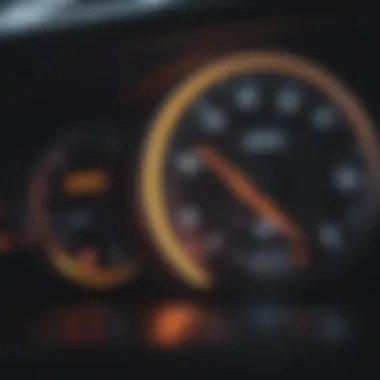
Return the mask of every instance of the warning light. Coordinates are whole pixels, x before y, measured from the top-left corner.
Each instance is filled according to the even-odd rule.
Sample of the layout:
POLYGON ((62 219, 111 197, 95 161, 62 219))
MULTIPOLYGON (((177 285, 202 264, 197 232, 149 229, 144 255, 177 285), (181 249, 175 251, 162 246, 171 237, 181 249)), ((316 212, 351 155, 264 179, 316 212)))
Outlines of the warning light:
POLYGON ((167 305, 164 305, 159 308, 153 313, 153 317, 150 321, 149 326, 150 334, 149 338, 151 339, 153 344, 158 346, 161 348, 171 348, 179 346, 193 339, 199 330, 202 315, 199 309, 191 305, 171 304, 167 305))
POLYGON ((109 186, 109 177, 107 173, 101 170, 80 170, 69 173, 63 179, 62 183, 62 187, 64 192, 69 195, 99 195, 104 193, 108 190, 109 186))

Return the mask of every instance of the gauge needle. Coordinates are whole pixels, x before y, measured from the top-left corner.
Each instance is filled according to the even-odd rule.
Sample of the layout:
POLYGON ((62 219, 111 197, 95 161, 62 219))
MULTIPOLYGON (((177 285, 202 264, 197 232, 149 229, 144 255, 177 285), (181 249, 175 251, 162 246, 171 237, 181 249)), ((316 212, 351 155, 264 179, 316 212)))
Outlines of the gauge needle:
POLYGON ((307 246, 304 235, 299 229, 297 225, 265 194, 260 191, 250 178, 249 178, 237 167, 215 149, 210 146, 201 144, 196 147, 196 153, 202 161, 230 191, 237 199, 248 207, 252 213, 258 213, 278 230, 280 234, 290 242, 294 250, 292 261, 295 268, 302 268, 306 266, 309 260, 307 246))

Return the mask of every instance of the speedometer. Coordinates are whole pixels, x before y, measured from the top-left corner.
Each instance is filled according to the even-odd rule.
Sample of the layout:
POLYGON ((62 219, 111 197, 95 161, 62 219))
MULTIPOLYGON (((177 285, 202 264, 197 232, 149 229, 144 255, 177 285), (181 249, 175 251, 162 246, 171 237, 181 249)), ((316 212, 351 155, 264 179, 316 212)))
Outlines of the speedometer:
POLYGON ((358 247, 370 225, 370 215, 377 206, 378 190, 379 153, 374 126, 356 96, 339 80, 318 65, 295 55, 276 51, 242 53, 222 58, 197 71, 175 89, 158 112, 149 133, 144 151, 141 180, 143 208, 149 229, 162 256, 182 279, 194 287, 209 288, 215 281, 230 278, 245 278, 266 282, 287 281, 302 278, 322 278, 352 263, 361 252, 358 247))

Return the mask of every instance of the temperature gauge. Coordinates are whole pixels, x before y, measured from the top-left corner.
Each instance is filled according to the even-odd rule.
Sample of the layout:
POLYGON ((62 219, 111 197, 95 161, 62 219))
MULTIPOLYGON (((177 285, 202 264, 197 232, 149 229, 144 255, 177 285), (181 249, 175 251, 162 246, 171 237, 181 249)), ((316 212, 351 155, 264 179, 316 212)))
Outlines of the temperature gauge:
POLYGON ((45 155, 34 172, 29 193, 29 203, 32 225, 52 264, 61 274, 77 283, 94 288, 110 288, 121 284, 132 278, 137 272, 137 258, 130 249, 126 231, 125 168, 119 137, 107 130, 93 128, 77 130, 62 137, 45 155))

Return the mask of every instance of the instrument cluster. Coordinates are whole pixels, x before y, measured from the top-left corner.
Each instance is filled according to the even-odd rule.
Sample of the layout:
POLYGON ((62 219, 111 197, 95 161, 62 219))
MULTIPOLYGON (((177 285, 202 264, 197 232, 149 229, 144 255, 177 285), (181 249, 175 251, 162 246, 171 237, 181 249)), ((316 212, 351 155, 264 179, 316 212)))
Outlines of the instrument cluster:
POLYGON ((10 73, 0 93, 3 136, 0 142, 1 167, 0 202, 0 281, 23 290, 38 286, 41 292, 126 289, 175 290, 187 288, 197 292, 247 291, 298 294, 311 289, 330 293, 335 289, 349 292, 365 283, 380 286, 376 279, 380 203, 380 160, 378 98, 379 58, 373 50, 379 31, 376 20, 364 15, 339 12, 326 20, 317 14, 256 19, 253 15, 237 16, 233 22, 223 17, 194 26, 188 19, 182 26, 156 25, 154 34, 132 29, 133 40, 105 37, 102 31, 80 36, 73 42, 70 35, 52 38, 42 43, 30 41, 31 60, 21 60, 17 46, 5 46, 10 73))

